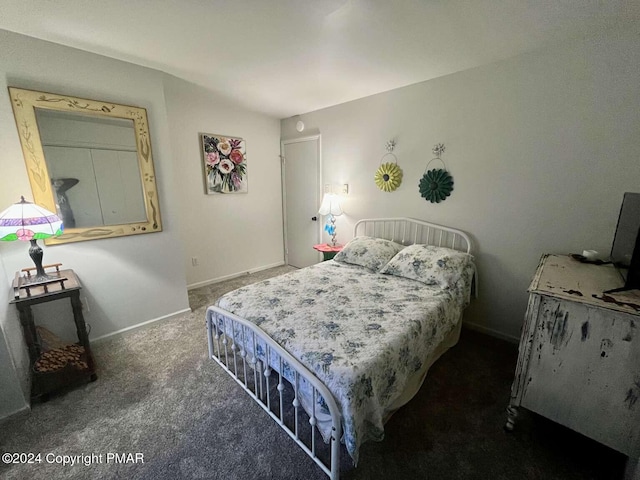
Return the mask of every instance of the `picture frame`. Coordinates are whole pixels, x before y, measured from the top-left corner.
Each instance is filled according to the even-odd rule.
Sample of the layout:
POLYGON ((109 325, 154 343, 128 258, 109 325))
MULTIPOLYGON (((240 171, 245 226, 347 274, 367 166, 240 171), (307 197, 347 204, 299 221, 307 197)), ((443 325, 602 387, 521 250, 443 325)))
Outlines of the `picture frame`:
POLYGON ((45 244, 50 245, 151 233, 163 231, 151 144, 150 129, 146 109, 134 106, 53 93, 8 87, 34 203, 58 214, 65 224, 64 234, 46 239, 45 244), (98 181, 105 191, 119 192, 119 195, 98 196, 98 181), (109 175, 116 164, 126 175, 109 175), (90 185, 85 189, 75 188, 67 192, 80 178, 81 186, 90 185), (83 206, 73 213, 69 205, 83 206), (79 138, 70 132, 83 132, 83 138, 79 138), (90 169, 91 175, 79 176, 90 169), (54 150, 64 153, 55 157, 54 150), (71 151, 75 152, 75 156, 66 156, 71 151), (86 182, 93 178, 93 184, 86 182))
POLYGON ((204 177, 205 193, 209 195, 241 193, 248 193, 248 187, 246 143, 243 138, 225 135, 200 133, 200 143, 204 177))

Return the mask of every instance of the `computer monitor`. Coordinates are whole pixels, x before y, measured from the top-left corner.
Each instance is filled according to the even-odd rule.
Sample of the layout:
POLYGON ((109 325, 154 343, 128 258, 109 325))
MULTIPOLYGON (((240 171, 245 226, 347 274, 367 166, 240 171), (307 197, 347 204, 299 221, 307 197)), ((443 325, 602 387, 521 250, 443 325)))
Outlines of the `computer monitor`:
POLYGON ((640 193, 635 193, 627 192, 624 195, 622 204, 619 215, 611 253, 611 260, 620 273, 625 283, 623 287, 614 291, 618 291, 636 289, 640 289, 640 193))

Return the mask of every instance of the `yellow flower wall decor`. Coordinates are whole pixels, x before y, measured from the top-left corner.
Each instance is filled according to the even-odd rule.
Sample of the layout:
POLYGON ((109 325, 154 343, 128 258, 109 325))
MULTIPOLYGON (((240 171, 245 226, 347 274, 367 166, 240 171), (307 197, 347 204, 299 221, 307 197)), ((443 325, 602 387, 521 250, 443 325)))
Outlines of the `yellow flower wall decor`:
POLYGON ((388 162, 390 163, 383 163, 376 172, 374 178, 376 184, 379 189, 386 192, 391 192, 397 189, 401 185, 403 173, 400 167, 395 163, 388 162))

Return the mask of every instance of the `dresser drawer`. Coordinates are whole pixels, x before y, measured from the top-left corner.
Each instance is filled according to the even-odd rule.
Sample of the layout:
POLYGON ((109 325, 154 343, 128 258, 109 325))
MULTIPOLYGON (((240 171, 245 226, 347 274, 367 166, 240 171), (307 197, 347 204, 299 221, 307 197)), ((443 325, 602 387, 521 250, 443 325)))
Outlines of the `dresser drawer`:
POLYGON ((521 405, 544 416, 628 455, 637 455, 638 431, 640 424, 640 325, 636 316, 539 294, 540 300, 532 303, 537 306, 529 311, 532 340, 526 376, 523 385, 521 405))

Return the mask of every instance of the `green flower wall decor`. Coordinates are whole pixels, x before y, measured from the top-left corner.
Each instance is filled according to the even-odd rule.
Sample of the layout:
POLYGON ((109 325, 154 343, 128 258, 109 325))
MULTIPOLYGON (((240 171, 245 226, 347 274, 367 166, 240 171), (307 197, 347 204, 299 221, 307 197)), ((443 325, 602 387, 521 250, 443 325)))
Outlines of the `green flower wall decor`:
POLYGON ((446 170, 440 169, 432 169, 424 174, 419 183, 419 189, 421 196, 432 203, 439 203, 444 200, 450 195, 453 189, 453 180, 450 174, 446 170))
POLYGON ((433 169, 426 171, 419 183, 419 189, 421 196, 432 203, 439 203, 445 200, 452 193, 454 181, 446 169, 444 162, 441 157, 445 150, 444 144, 440 143, 433 146, 432 153, 436 156, 427 165, 427 169, 434 160, 439 160, 443 165, 444 169, 433 169))

